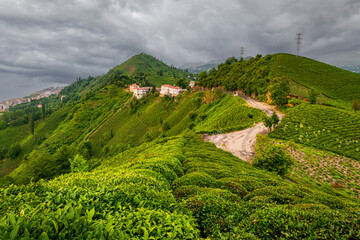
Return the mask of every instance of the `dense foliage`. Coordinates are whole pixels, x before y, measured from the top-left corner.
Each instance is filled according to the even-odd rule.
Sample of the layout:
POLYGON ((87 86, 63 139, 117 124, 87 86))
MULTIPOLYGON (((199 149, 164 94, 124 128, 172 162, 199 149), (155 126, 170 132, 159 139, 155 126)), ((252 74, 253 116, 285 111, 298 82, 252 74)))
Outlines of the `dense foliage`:
POLYGON ((289 110, 279 126, 270 135, 271 137, 288 140, 292 139, 296 142, 337 153, 358 160, 360 159, 360 141, 359 137, 360 133, 360 116, 350 111, 325 106, 308 104, 302 104, 289 110))
POLYGON ((119 71, 141 83, 145 79, 149 85, 159 86, 163 84, 169 84, 173 85, 177 82, 179 78, 183 78, 189 76, 193 77, 197 74, 192 74, 184 71, 173 66, 173 65, 169 66, 152 56, 142 53, 137 55, 136 55, 131 58, 120 65, 116 67, 109 71, 115 72, 119 71))
POLYGON ((262 136, 258 136, 256 146, 256 157, 252 160, 252 164, 257 167, 276 173, 283 176, 289 172, 294 162, 290 154, 287 153, 281 146, 273 144, 272 142, 268 142, 266 138, 262 136))
POLYGON ((0 235, 10 239, 21 238, 67 238, 76 239, 87 238, 142 239, 151 238, 192 239, 200 237, 223 238, 300 238, 359 238, 359 201, 354 199, 346 199, 330 188, 315 186, 311 189, 288 182, 276 176, 257 169, 226 152, 218 149, 212 144, 203 142, 191 136, 160 140, 132 149, 103 162, 101 166, 91 172, 82 172, 64 175, 48 182, 44 181, 23 186, 11 186, 0 189, 2 197, 0 201, 0 235))

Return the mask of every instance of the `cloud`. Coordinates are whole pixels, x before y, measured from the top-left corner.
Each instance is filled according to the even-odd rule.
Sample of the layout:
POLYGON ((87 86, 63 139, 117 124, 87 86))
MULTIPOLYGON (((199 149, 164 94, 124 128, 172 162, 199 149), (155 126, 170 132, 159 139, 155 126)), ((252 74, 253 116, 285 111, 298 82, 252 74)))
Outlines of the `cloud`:
POLYGON ((40 0, 1 0, 0 5, 0 84, 0 100, 9 97, 14 93, 25 94, 29 89, 22 87, 21 83, 38 88, 49 84, 72 83, 77 76, 101 75, 133 55, 143 52, 151 54, 169 64, 179 66, 187 62, 205 61, 239 55, 240 47, 245 47, 245 55, 265 54, 280 52, 295 53, 295 33, 303 32, 302 55, 334 63, 341 56, 349 61, 359 59, 360 44, 358 40, 360 36, 360 2, 353 0, 340 1, 336 0, 301 1, 289 0, 262 1, 258 0, 228 0, 224 1, 208 0, 158 0, 150 1, 140 0, 136 1, 126 0, 56 0, 52 1, 40 0), (16 81, 18 88, 14 87, 16 81), (13 84, 7 84, 11 80, 13 84))

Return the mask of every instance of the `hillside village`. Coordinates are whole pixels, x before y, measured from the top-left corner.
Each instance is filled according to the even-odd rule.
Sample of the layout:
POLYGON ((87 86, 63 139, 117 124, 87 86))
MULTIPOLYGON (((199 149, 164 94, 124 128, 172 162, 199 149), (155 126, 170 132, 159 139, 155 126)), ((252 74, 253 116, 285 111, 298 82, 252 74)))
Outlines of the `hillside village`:
POLYGON ((5 111, 9 109, 12 106, 18 105, 19 104, 31 102, 33 100, 37 100, 48 97, 52 95, 58 95, 64 87, 51 87, 41 90, 37 91, 25 97, 12 99, 3 101, 0 102, 0 114, 5 111))

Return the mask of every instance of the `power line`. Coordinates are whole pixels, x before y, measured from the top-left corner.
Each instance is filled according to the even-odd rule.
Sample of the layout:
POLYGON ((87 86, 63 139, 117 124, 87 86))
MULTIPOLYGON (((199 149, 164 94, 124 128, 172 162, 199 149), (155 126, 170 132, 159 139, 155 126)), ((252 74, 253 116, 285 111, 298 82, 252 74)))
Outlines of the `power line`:
POLYGON ((244 53, 244 47, 241 47, 240 52, 242 60, 243 59, 244 53))
POLYGON ((301 35, 303 34, 300 33, 295 34, 297 35, 296 39, 297 41, 297 45, 296 56, 298 57, 300 54, 300 48, 301 40, 304 38, 301 38, 301 35))

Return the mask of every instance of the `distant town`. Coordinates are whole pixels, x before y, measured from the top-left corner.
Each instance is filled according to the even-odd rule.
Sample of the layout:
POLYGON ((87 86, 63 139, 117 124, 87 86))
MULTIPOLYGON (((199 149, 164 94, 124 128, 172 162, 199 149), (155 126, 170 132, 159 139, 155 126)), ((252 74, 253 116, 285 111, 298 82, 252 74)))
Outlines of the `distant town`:
POLYGON ((65 87, 50 87, 33 93, 28 96, 20 98, 18 98, 2 101, 0 103, 0 114, 8 109, 12 106, 13 106, 24 103, 31 102, 32 100, 36 100, 48 97, 52 95, 56 95, 60 93, 60 91, 65 87))

